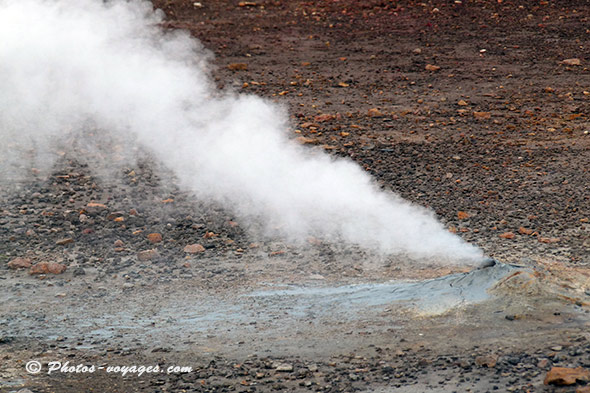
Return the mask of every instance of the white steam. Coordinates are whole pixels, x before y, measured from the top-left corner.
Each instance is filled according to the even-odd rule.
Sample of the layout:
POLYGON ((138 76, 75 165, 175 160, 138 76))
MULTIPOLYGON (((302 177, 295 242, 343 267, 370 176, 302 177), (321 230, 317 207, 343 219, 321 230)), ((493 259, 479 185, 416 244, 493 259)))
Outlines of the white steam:
POLYGON ((14 177, 14 158, 29 154, 28 159, 43 164, 43 150, 48 143, 91 121, 100 129, 135 138, 176 174, 184 186, 202 197, 220 202, 240 216, 262 218, 270 230, 296 239, 310 235, 343 241, 388 253, 402 253, 412 257, 475 261, 482 257, 481 251, 446 231, 429 210, 411 204, 392 194, 381 192, 368 175, 352 162, 305 149, 289 141, 287 117, 281 108, 255 96, 222 94, 214 88, 206 71, 208 56, 199 43, 183 32, 163 32, 158 26, 164 15, 153 11, 150 2, 73 0, 69 1, 0 0, 0 155, 1 180, 14 177))

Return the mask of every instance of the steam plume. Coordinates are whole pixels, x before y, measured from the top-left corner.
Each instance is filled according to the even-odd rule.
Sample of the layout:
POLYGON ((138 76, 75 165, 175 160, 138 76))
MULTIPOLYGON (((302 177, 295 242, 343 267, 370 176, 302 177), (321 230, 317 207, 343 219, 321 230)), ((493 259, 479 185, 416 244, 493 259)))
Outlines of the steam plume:
POLYGON ((68 130, 82 127, 90 120, 100 129, 135 138, 176 174, 183 185, 201 197, 223 203, 238 215, 262 218, 268 229, 293 238, 315 235, 334 240, 340 240, 389 253, 402 253, 417 258, 427 257, 458 260, 476 260, 482 257, 481 251, 447 232, 429 210, 410 204, 394 194, 379 191, 368 175, 352 162, 307 150, 289 141, 286 135, 288 117, 281 108, 255 96, 222 94, 214 88, 206 70, 208 54, 199 43, 183 32, 164 32, 158 26, 164 14, 153 10, 150 2, 74 0, 70 1, 0 0, 0 136, 2 140, 0 167, 4 180, 14 176, 14 166, 22 158, 19 153, 35 149, 38 164, 47 163, 49 141, 63 136, 68 130))

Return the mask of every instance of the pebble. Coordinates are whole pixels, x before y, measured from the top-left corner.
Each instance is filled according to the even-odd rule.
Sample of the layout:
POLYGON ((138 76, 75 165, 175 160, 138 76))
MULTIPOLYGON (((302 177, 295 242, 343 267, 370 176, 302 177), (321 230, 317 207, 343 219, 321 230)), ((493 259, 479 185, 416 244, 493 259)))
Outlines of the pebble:
POLYGON ((198 244, 192 244, 184 247, 184 252, 191 254, 193 254, 200 253, 205 251, 205 249, 202 245, 198 244))
POLYGON ((292 372, 293 370, 293 365, 286 363, 280 363, 273 365, 276 371, 283 372, 292 372))
POLYGON ((54 262, 41 262, 31 267, 30 272, 31 275, 38 274, 60 274, 64 272, 67 268, 65 265, 54 262))
POLYGON ((7 263, 8 267, 12 269, 17 269, 28 268, 32 266, 32 262, 31 260, 27 258, 18 257, 13 259, 7 263))
POLYGON ((55 245, 65 245, 69 244, 74 243, 74 239, 70 237, 71 238, 64 238, 56 241, 55 245))
POLYGON ((496 366, 497 360, 497 356, 493 355, 484 355, 482 356, 478 356, 475 358, 475 362, 478 366, 483 367, 492 368, 496 366))
POLYGON ((159 233, 151 233, 147 235, 147 238, 150 243, 154 244, 158 243, 162 241, 162 235, 159 233))

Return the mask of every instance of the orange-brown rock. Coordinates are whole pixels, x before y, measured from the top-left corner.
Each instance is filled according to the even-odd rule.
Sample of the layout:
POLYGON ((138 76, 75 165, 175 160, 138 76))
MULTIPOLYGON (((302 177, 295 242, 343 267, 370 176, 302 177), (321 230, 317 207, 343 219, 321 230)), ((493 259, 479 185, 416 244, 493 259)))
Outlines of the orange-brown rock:
POLYGON ((151 233, 147 235, 147 238, 150 243, 154 244, 158 243, 162 241, 162 235, 159 233, 151 233))
POLYGON ((41 262, 32 266, 29 273, 33 275, 36 274, 59 274, 63 273, 66 269, 65 265, 54 262, 41 262))
POLYGON ((31 260, 27 258, 17 257, 8 262, 7 264, 9 268, 14 269, 28 268, 32 266, 32 264, 31 260))
POLYGON ((549 384, 556 385, 572 385, 579 381, 590 381, 590 370, 582 367, 573 368, 561 367, 552 367, 545 377, 544 384, 549 385, 549 384))

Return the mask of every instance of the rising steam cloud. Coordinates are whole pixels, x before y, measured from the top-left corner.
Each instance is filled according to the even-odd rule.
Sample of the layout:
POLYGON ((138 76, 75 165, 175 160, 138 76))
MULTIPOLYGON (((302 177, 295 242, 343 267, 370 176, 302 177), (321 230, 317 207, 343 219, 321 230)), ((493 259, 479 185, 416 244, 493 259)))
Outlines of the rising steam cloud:
POLYGON ((256 96, 222 94, 213 86, 206 70, 208 54, 199 43, 183 32, 164 32, 158 26, 164 15, 154 11, 150 2, 74 0, 70 1, 0 0, 0 93, 1 181, 14 178, 15 168, 24 153, 39 166, 47 162, 49 142, 64 136, 70 130, 82 127, 90 121, 99 129, 134 138, 176 174, 183 186, 204 198, 220 202, 240 216, 261 218, 269 229, 294 239, 312 235, 354 244, 388 253, 402 253, 412 257, 475 261, 482 257, 481 251, 447 232, 428 210, 411 204, 391 193, 381 192, 368 175, 353 162, 310 151, 289 141, 286 134, 288 118, 281 108, 256 96))

